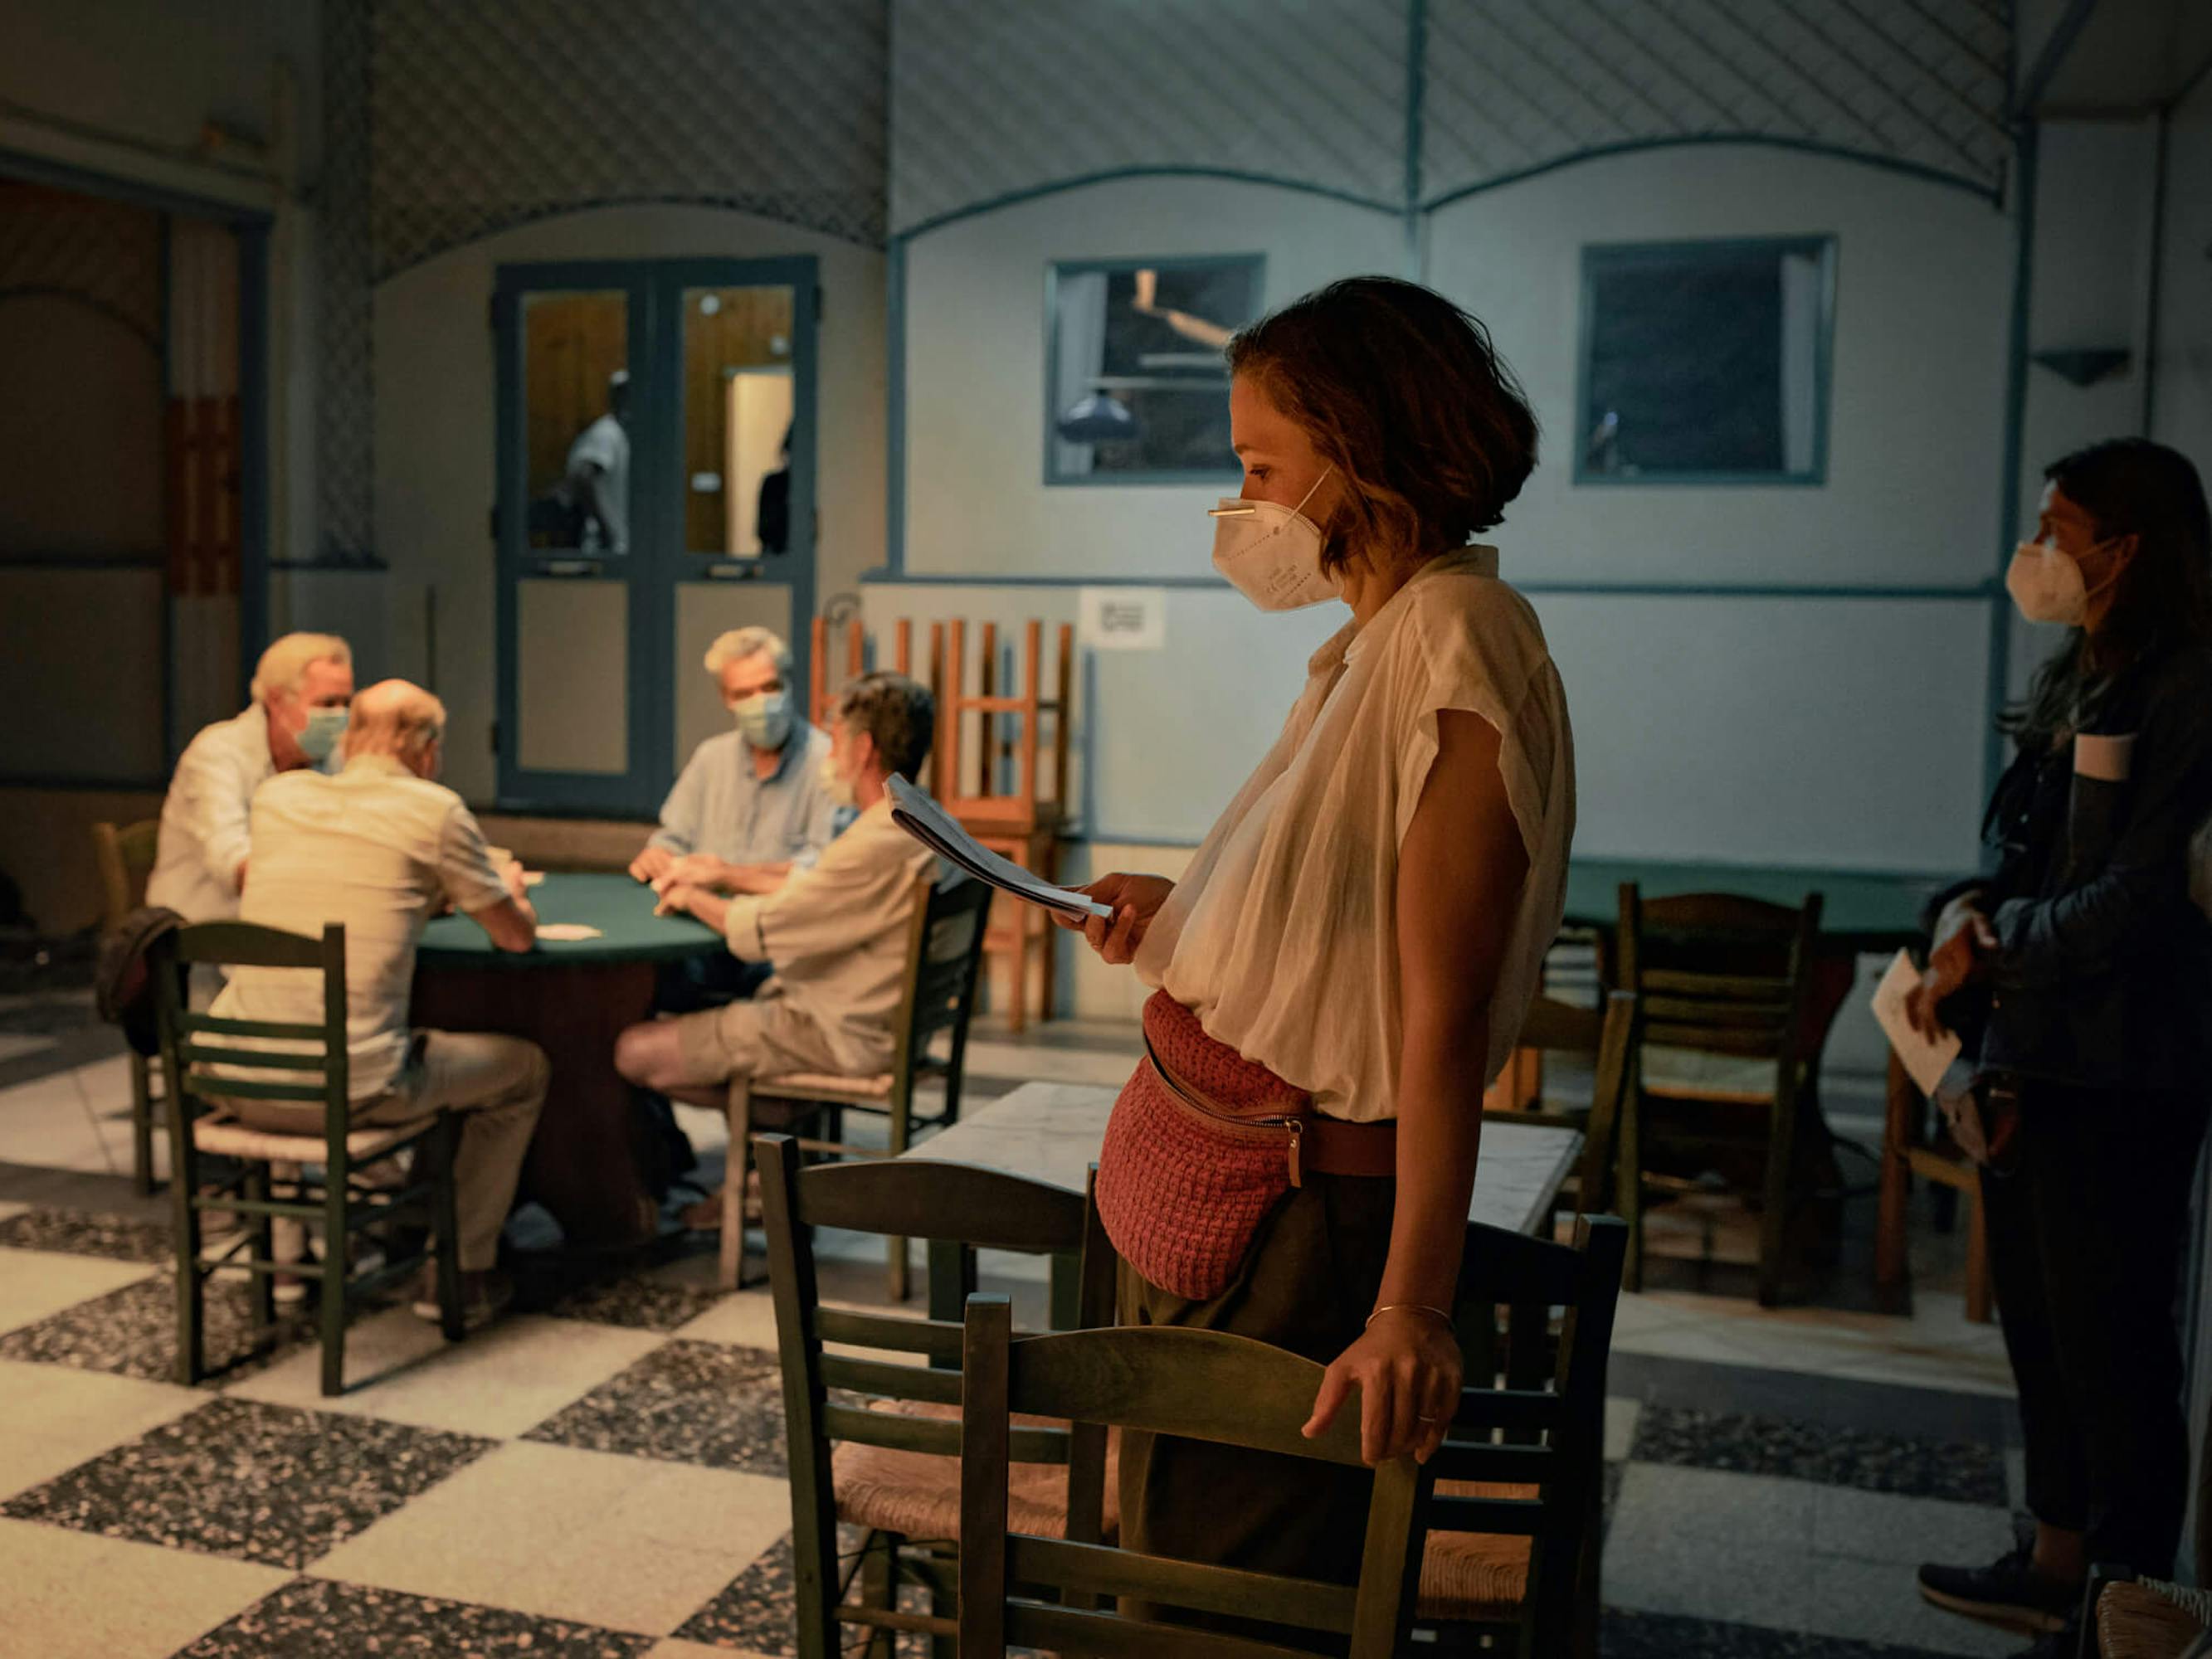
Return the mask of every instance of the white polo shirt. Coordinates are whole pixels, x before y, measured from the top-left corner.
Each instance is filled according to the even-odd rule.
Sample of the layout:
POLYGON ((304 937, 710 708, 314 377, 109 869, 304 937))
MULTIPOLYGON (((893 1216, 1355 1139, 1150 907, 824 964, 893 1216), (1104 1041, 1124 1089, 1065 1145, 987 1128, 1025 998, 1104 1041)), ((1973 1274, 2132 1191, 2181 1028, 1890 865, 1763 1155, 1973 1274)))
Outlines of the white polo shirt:
POLYGON ((275 775, 265 708, 257 702, 237 716, 206 726, 195 736, 180 757, 161 814, 155 864, 147 887, 146 903, 177 910, 189 924, 228 919, 238 915, 237 868, 249 855, 249 808, 256 789, 275 775))
MULTIPOLYGON (((416 947, 424 924, 447 901, 465 914, 487 908, 508 896, 474 817, 454 791, 411 774, 393 757, 356 757, 335 776, 304 769, 272 777, 254 796, 252 810, 252 868, 239 914, 242 921, 316 936, 331 921, 345 926, 350 1097, 358 1101, 383 1092, 397 1076, 409 1048, 409 1008, 416 947)), ((310 970, 237 968, 210 1011, 220 1017, 319 1024, 322 1014, 319 978, 310 970)), ((258 1045, 282 1052, 284 1042, 258 1045)))

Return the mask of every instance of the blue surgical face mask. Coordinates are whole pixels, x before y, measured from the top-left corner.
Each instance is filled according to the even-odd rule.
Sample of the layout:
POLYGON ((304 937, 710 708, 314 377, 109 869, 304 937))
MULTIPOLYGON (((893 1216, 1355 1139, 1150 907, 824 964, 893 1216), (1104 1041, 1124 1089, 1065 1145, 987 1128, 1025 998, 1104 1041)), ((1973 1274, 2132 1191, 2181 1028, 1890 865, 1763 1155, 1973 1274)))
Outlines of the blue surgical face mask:
POLYGON ((308 709, 305 724, 298 735, 297 741, 301 751, 318 764, 327 759, 335 750, 348 726, 350 711, 345 707, 319 707, 308 709))

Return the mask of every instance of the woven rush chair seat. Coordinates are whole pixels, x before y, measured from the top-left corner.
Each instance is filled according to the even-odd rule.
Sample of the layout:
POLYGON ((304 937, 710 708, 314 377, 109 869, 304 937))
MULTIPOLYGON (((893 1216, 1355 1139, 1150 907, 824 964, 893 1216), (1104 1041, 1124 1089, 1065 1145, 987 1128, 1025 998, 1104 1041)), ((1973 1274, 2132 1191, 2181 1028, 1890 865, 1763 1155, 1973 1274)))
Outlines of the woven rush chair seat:
POLYGON ((889 1100, 895 1079, 890 1072, 870 1077, 830 1073, 795 1073, 754 1079, 751 1087, 755 1098, 794 1097, 811 1101, 846 1101, 856 1103, 880 1103, 889 1100))
POLYGON ((2099 1650, 2106 1659, 2177 1659, 2212 1623, 2212 1592, 2152 1580, 2111 1583, 2098 1599, 2095 1617, 2099 1650))
MULTIPOLYGON (((958 1458, 847 1441, 833 1449, 831 1472, 840 1520, 914 1539, 958 1542, 960 1532, 960 1466, 958 1458)), ((1009 1525, 1035 1535, 1064 1538, 1068 1503, 1066 1468, 1062 1465, 1013 1462, 1008 1469, 1009 1525)), ((1118 1536, 1118 1432, 1109 1431, 1105 1455, 1103 1536, 1109 1541, 1118 1536)), ((957 1422, 961 1408, 927 1401, 872 1401, 874 1408, 957 1422)), ((1063 1421, 1024 1413, 1012 1419, 1018 1426, 1065 1428, 1063 1421)))
MULTIPOLYGON (((227 1112, 216 1112, 196 1121, 192 1126, 194 1143, 201 1152, 243 1159, 296 1164, 318 1164, 325 1161, 330 1146, 325 1135, 289 1135, 249 1127, 227 1112)), ((372 1160, 425 1129, 432 1120, 427 1117, 399 1125, 366 1127, 348 1133, 346 1142, 349 1158, 357 1161, 372 1160)))
MULTIPOLYGON (((1417 1617, 1457 1621, 1510 1618, 1525 1600, 1532 1540, 1527 1536, 1457 1532, 1430 1532, 1426 1540, 1418 1590, 1417 1617)), ((1523 1500, 1537 1498, 1540 1489, 1534 1484, 1439 1480, 1434 1489, 1439 1496, 1523 1500)))

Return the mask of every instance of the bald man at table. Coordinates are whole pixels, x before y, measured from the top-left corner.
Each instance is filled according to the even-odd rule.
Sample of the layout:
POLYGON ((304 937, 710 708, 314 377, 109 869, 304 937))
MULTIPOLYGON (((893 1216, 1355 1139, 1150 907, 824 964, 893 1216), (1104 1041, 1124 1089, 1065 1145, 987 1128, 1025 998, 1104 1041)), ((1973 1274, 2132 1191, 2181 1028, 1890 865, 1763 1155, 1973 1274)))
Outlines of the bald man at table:
MULTIPOLYGON (((480 926, 501 950, 526 952, 536 944, 537 923, 520 865, 495 863, 476 819, 457 793, 438 782, 447 713, 438 697, 397 678, 373 686, 356 697, 337 775, 307 769, 278 774, 254 793, 251 816, 252 877, 241 896, 240 921, 309 935, 334 922, 345 927, 350 1124, 356 1127, 406 1124, 449 1109, 461 1120, 454 1170, 459 1238, 437 1243, 458 1251, 466 1323, 483 1324, 511 1300, 512 1286, 495 1267, 498 1243, 550 1081, 548 1061, 536 1044, 510 1036, 410 1030, 409 1011, 416 952, 426 921, 449 904, 480 926)), ((319 1024, 324 1015, 320 981, 303 970, 239 967, 210 1011, 225 1018, 319 1024)), ((323 1133, 322 1106, 239 1098, 231 1105, 247 1124, 281 1134, 323 1133)), ((439 1317, 434 1276, 426 1270, 413 1310, 426 1319, 439 1317)))

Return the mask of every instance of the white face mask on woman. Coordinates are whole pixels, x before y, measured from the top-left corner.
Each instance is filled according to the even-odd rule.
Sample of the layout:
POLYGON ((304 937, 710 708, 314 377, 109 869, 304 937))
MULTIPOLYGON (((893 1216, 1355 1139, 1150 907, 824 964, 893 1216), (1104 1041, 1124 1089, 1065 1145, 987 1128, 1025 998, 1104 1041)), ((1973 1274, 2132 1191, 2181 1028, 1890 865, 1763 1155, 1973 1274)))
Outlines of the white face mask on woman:
POLYGON ((1333 465, 1322 473, 1294 508, 1264 501, 1224 498, 1208 514, 1217 521, 1212 562, 1216 569, 1261 610, 1272 612, 1303 608, 1338 597, 1336 582, 1321 566, 1324 539, 1320 527, 1304 515, 1303 509, 1334 470, 1333 465))
POLYGON ((2094 589, 2087 587, 2078 561, 2055 546, 2040 542, 2021 544, 2016 549, 2006 576, 2006 588, 2026 621, 2079 628, 2086 622, 2088 599, 2116 582, 2124 567, 2117 568, 2094 589))

